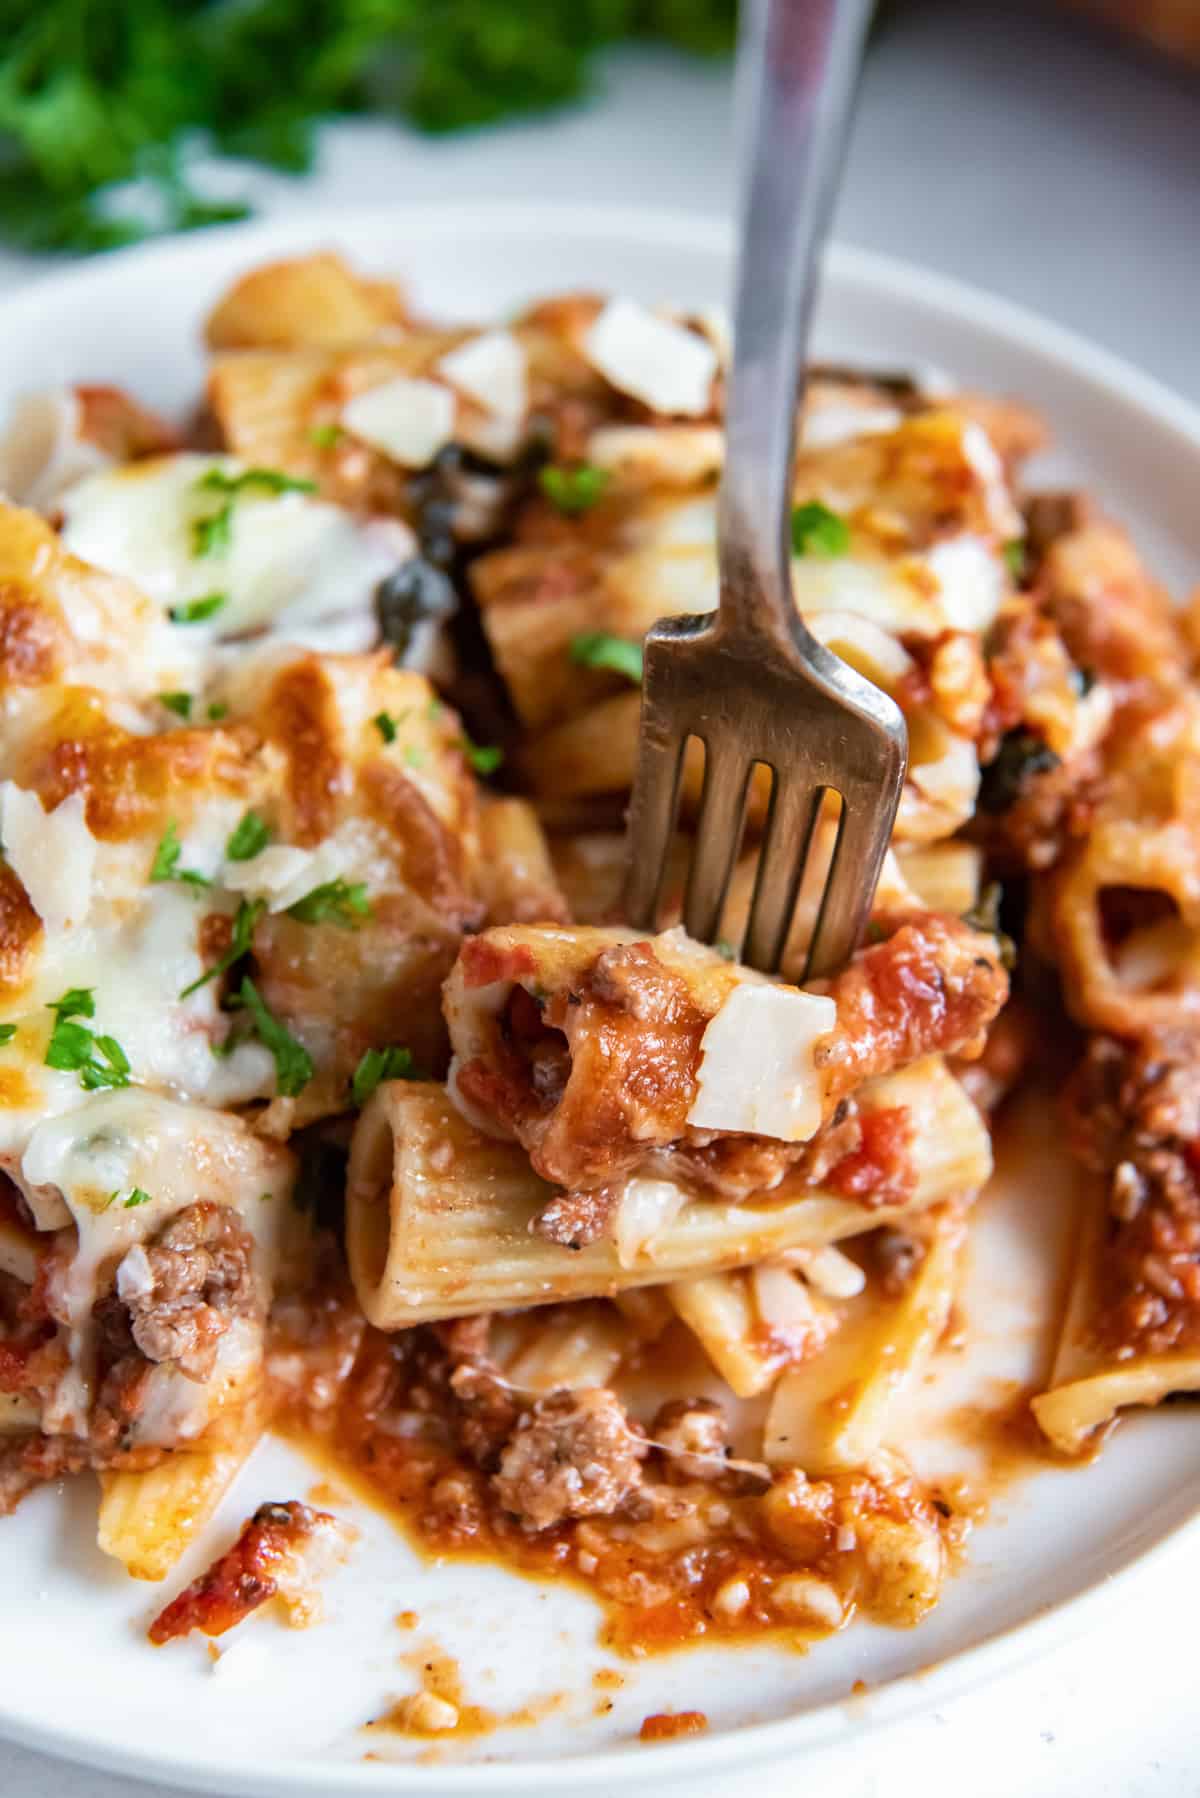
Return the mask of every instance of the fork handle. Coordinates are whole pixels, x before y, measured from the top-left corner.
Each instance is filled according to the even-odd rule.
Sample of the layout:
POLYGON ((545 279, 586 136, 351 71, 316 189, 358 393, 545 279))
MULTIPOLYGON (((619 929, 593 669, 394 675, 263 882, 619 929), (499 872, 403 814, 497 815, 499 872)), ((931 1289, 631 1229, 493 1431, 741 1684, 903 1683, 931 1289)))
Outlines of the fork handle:
POLYGON ((743 0, 736 111, 743 133, 743 195, 732 358, 726 389, 726 455, 719 502, 720 634, 782 638, 824 660, 795 609, 790 583, 790 521, 797 410, 804 388, 804 357, 819 274, 819 257, 828 229, 871 0, 743 0))

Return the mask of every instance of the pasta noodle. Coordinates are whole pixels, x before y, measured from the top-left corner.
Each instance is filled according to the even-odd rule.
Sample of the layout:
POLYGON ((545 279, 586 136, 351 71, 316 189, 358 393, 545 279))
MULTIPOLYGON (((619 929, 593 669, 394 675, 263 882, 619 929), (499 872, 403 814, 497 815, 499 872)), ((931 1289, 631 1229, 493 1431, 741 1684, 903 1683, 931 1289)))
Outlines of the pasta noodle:
POLYGON ((951 1075, 933 1061, 882 1081, 862 1103, 882 1109, 910 1107, 918 1150, 917 1184, 906 1207, 871 1209, 817 1190, 782 1186, 759 1200, 725 1203, 710 1199, 688 1205, 646 1250, 638 1266, 622 1268, 612 1241, 595 1241, 571 1254, 531 1233, 529 1226, 549 1194, 520 1151, 471 1129, 438 1088, 396 1083, 381 1087, 357 1125, 347 1188, 347 1246, 358 1299, 371 1322, 386 1330, 433 1318, 611 1294, 632 1287, 747 1265, 792 1247, 834 1242, 983 1183, 990 1168, 989 1140, 977 1114, 951 1075))

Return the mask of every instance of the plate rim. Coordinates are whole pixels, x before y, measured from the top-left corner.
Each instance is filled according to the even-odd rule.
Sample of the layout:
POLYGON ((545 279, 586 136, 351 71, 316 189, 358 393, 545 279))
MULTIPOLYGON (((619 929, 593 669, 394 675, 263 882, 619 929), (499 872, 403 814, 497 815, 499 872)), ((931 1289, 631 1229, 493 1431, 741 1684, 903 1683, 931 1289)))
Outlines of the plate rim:
MULTIPOLYGON (((584 1790, 634 1775, 669 1780, 761 1764, 796 1751, 835 1747, 849 1736, 876 1731, 963 1694, 1045 1654, 1127 1599, 1135 1579, 1162 1567, 1200 1537, 1200 1493, 1195 1511, 1163 1526, 1155 1540, 1092 1583, 940 1662, 884 1681, 861 1699, 828 1701, 800 1714, 657 1746, 652 1760, 640 1763, 635 1743, 585 1754, 432 1767, 395 1763, 281 1761, 268 1769, 240 1757, 213 1757, 100 1744, 85 1731, 29 1723, 0 1700, 0 1738, 84 1766, 194 1791, 242 1792, 255 1798, 356 1798, 371 1791, 400 1795, 535 1792, 557 1787, 565 1776, 584 1790)), ((482 201, 352 207, 338 213, 317 206, 98 255, 77 266, 52 268, 0 298, 0 326, 35 321, 45 303, 84 305, 89 288, 135 282, 144 271, 160 276, 246 257, 279 255, 377 229, 382 242, 411 231, 425 243, 467 231, 491 237, 553 232, 589 240, 621 239, 721 256, 731 253, 732 227, 721 217, 672 209, 482 201)), ((1171 431, 1200 468, 1200 407, 1114 353, 1024 306, 947 275, 858 245, 835 243, 826 257, 826 278, 941 312, 956 321, 1032 351, 1171 431)))

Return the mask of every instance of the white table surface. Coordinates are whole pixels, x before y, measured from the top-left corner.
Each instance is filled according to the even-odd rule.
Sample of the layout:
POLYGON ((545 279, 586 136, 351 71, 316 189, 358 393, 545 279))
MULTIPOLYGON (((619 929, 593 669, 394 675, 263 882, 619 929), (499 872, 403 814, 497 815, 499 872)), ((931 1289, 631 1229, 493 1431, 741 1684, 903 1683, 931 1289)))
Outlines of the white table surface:
MULTIPOLYGON (((1032 8, 962 0, 914 0, 877 42, 866 75, 837 228, 842 238, 928 264, 1035 307, 1130 358, 1197 402, 1200 393, 1200 84, 1070 31, 1032 8)), ((865 1736, 853 1747, 743 1782, 748 1794, 820 1791, 823 1798, 869 1798, 961 1792, 983 1798, 1195 1798, 1200 1791, 1200 1698, 1195 1636, 1184 1620, 1200 1589, 1199 1542, 1166 1569, 1147 1572, 1103 1631, 916 1720, 865 1736)), ((239 181, 271 212, 375 201, 497 197, 669 204, 710 212, 726 209, 731 191, 728 82, 722 70, 641 51, 612 58, 595 100, 553 119, 433 142, 372 121, 327 130, 317 173, 301 181, 257 173, 239 181)), ((131 1784, 0 1744, 1 1798, 125 1798, 131 1784)), ((0 253, 0 286, 13 286, 39 267, 31 259, 0 253)), ((725 1780, 722 1798, 739 1798, 740 1781, 725 1780)))

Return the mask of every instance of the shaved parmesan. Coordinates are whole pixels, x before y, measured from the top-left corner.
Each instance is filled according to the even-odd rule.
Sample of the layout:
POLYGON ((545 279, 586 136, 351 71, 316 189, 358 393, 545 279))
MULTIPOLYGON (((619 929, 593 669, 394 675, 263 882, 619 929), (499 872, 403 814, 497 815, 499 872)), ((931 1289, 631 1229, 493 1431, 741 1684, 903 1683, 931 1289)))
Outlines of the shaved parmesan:
POLYGON ((399 377, 355 396, 342 410, 339 421, 349 433, 376 448, 403 467, 425 468, 454 435, 455 397, 447 387, 427 380, 399 377))
POLYGON ((438 364, 439 372, 461 392, 493 413, 506 417, 522 415, 526 410, 528 398, 525 354, 521 345, 509 331, 484 332, 445 355, 438 364))
POLYGON ((834 1000, 787 986, 742 983, 735 986, 703 1033, 697 1091, 686 1120, 695 1128, 751 1133, 793 1142, 807 1141, 820 1126, 822 1114, 821 1081, 814 1062, 815 1044, 833 1030, 838 1020, 834 1000))
POLYGON ((970 535, 961 535, 934 546, 926 556, 927 565, 939 582, 942 613, 949 628, 972 632, 986 632, 994 621, 1006 591, 1005 569, 999 554, 984 540, 970 535))
POLYGON ((97 843, 86 826, 83 796, 72 793, 47 815, 37 794, 6 781, 0 789, 0 835, 8 862, 17 875, 48 932, 58 932, 81 924, 90 910, 97 843))
POLYGON ((874 683, 890 692, 914 666, 912 659, 895 636, 867 618, 848 612, 830 611, 806 615, 805 622, 816 639, 874 683))
POLYGON ((345 875, 347 864, 336 843, 327 840, 313 850, 283 845, 270 846, 245 862, 228 862, 222 878, 223 885, 230 890, 266 899, 270 913, 278 913, 295 904, 318 887, 345 875))
POLYGON ((16 402, 0 442, 0 491, 18 503, 45 512, 50 511, 63 491, 73 483, 110 464, 111 458, 81 435, 82 419, 78 396, 70 387, 27 394, 16 402))
POLYGON ((801 442, 805 451, 825 448, 864 436, 880 434, 900 428, 904 417, 896 408, 880 405, 857 405, 842 403, 814 404, 807 408, 803 417, 801 442))
POLYGON ((669 415, 702 416, 710 407, 712 382, 718 368, 718 357, 710 342, 630 301, 619 299, 609 302, 587 332, 582 346, 585 357, 614 387, 646 403, 657 412, 669 415))

